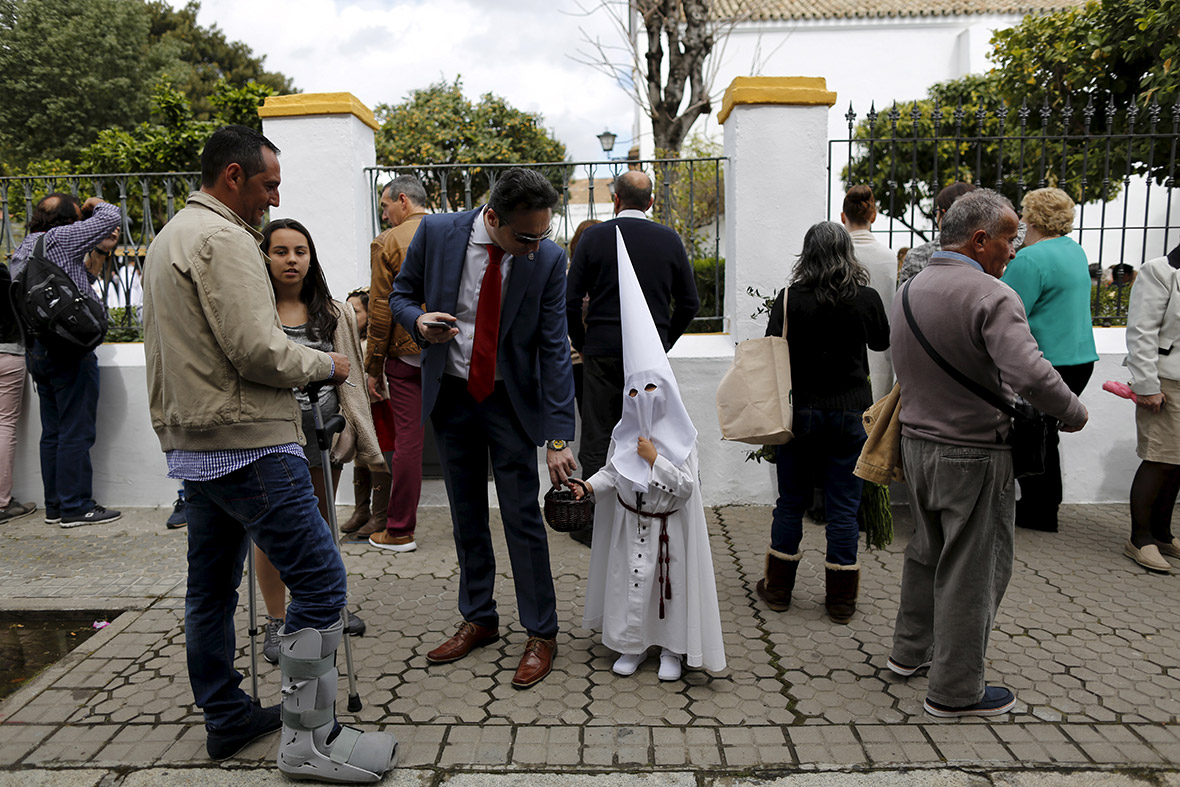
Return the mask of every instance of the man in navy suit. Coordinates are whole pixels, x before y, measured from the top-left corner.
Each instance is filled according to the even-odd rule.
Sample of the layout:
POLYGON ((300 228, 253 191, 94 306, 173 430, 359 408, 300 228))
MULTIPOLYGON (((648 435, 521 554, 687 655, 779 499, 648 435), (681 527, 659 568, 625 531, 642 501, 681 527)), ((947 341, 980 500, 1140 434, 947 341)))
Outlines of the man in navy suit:
POLYGON ((409 248, 389 299, 392 316, 423 346, 422 377, 423 416, 432 420, 449 498, 460 573, 459 610, 463 619, 456 634, 426 656, 432 664, 453 662, 500 637, 493 591, 495 564, 490 533, 486 481, 489 454, 512 567, 520 618, 530 638, 511 684, 519 689, 534 685, 549 673, 556 647, 557 619, 547 540, 538 503, 537 447, 546 442, 550 482, 561 485, 577 466, 568 444, 574 437, 574 390, 565 316, 565 255, 548 237, 558 193, 538 172, 514 167, 503 173, 494 185, 488 204, 471 212, 425 216, 409 248))
MULTIPOLYGON (((640 285, 665 349, 669 350, 690 324, 700 307, 692 268, 679 235, 669 227, 650 221, 645 214, 653 205, 652 180, 640 170, 629 170, 615 178, 613 198, 615 218, 587 229, 577 245, 568 278, 566 304, 569 335, 574 348, 583 355, 582 434, 578 458, 584 478, 588 478, 605 465, 611 433, 621 417, 624 379, 618 282, 616 227, 622 232, 640 285), (585 295, 590 296, 583 327, 582 303, 585 295)), ((574 539, 589 545, 590 529, 571 533, 574 539)))

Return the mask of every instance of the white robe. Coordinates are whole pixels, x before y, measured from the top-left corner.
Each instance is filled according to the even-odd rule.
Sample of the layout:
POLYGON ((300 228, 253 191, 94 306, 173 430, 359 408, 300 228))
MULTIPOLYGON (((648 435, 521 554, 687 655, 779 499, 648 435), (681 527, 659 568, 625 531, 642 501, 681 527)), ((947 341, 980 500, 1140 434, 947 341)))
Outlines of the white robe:
POLYGON ((639 517, 619 504, 618 495, 633 508, 639 508, 630 482, 622 483, 612 461, 616 446, 612 439, 605 467, 589 479, 596 498, 593 542, 583 626, 602 631, 603 644, 619 653, 637 654, 657 645, 686 656, 687 665, 717 672, 726 667, 715 580, 702 499, 698 486, 698 459, 695 444, 683 466, 675 467, 664 456, 658 456, 652 470, 651 482, 642 504, 643 511, 676 512, 667 518, 672 599, 664 599, 665 618, 659 619, 657 560, 661 522, 658 518, 639 517))

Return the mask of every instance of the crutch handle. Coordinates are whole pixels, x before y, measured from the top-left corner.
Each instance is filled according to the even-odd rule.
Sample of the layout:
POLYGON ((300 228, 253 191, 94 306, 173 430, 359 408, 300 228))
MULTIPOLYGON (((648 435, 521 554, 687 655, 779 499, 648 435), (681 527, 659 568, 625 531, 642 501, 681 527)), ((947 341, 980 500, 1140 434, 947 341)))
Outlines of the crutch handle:
POLYGON ((346 423, 343 415, 338 413, 328 418, 320 429, 316 429, 316 435, 318 446, 321 451, 326 451, 330 449, 331 445, 331 440, 333 435, 344 430, 346 423))

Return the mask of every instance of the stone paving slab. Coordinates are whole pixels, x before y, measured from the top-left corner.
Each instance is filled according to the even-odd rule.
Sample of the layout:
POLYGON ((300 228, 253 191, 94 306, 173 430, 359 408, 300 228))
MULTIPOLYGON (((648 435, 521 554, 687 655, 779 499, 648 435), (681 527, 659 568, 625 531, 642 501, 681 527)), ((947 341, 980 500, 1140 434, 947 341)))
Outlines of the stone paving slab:
MULTIPOLYGON (((564 536, 551 533, 550 546, 562 630, 553 674, 530 691, 516 691, 509 683, 526 638, 517 621, 506 549, 493 513, 502 639, 453 665, 429 666, 423 656, 455 629, 457 572, 448 514, 443 508, 422 510, 416 553, 393 553, 358 544, 344 546, 352 606, 368 623, 369 633, 352 644, 365 708, 354 716, 337 707, 342 720, 389 729, 401 740, 401 776, 422 772, 424 784, 578 771, 590 780, 612 771, 675 778, 682 772, 728 784, 782 770, 937 768, 955 784, 962 768, 1106 768, 1137 767, 1164 780, 1180 765, 1180 577, 1149 574, 1120 555, 1127 527, 1125 506, 1065 506, 1060 534, 1017 532, 1017 565, 989 647, 988 677, 1018 691, 1018 712, 1000 720, 936 720, 922 713, 925 675, 902 679, 885 669, 904 547, 911 529, 904 508, 897 509, 897 539, 889 549, 864 553, 860 610, 848 626, 833 626, 823 611, 823 529, 808 524, 793 606, 783 614, 769 611, 752 591, 762 571, 769 526, 769 507, 733 506, 708 511, 729 668, 719 675, 689 671, 681 683, 659 683, 653 657, 630 679, 609 672, 614 655, 580 624, 589 551, 564 536)), ((42 773, 47 768, 128 768, 173 779, 234 778, 272 765, 277 737, 255 743, 227 768, 205 766, 202 717, 191 704, 184 660, 183 604, 185 535, 162 527, 169 510, 140 509, 113 525, 62 530, 32 518, 0 527, 0 603, 9 608, 95 608, 98 601, 128 610, 75 652, 0 705, 0 773, 42 773)), ((278 702, 278 669, 258 659, 262 701, 278 702)), ((249 671, 244 591, 238 613, 239 669, 249 671)))

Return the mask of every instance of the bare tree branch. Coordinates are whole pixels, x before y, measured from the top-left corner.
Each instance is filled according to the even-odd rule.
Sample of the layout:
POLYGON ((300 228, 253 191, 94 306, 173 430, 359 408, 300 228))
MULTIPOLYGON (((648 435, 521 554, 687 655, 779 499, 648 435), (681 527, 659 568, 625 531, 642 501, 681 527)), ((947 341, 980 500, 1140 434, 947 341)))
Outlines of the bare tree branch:
POLYGON ((651 122, 655 149, 677 155, 695 120, 710 112, 716 97, 714 86, 727 39, 736 25, 749 17, 744 10, 745 0, 735 3, 739 11, 721 19, 715 15, 713 0, 601 0, 590 6, 577 3, 583 14, 606 14, 626 46, 605 44, 580 28, 582 45, 572 57, 577 62, 588 65, 618 81, 651 122), (640 52, 638 33, 632 35, 630 15, 635 12, 646 34, 646 51, 640 52))

